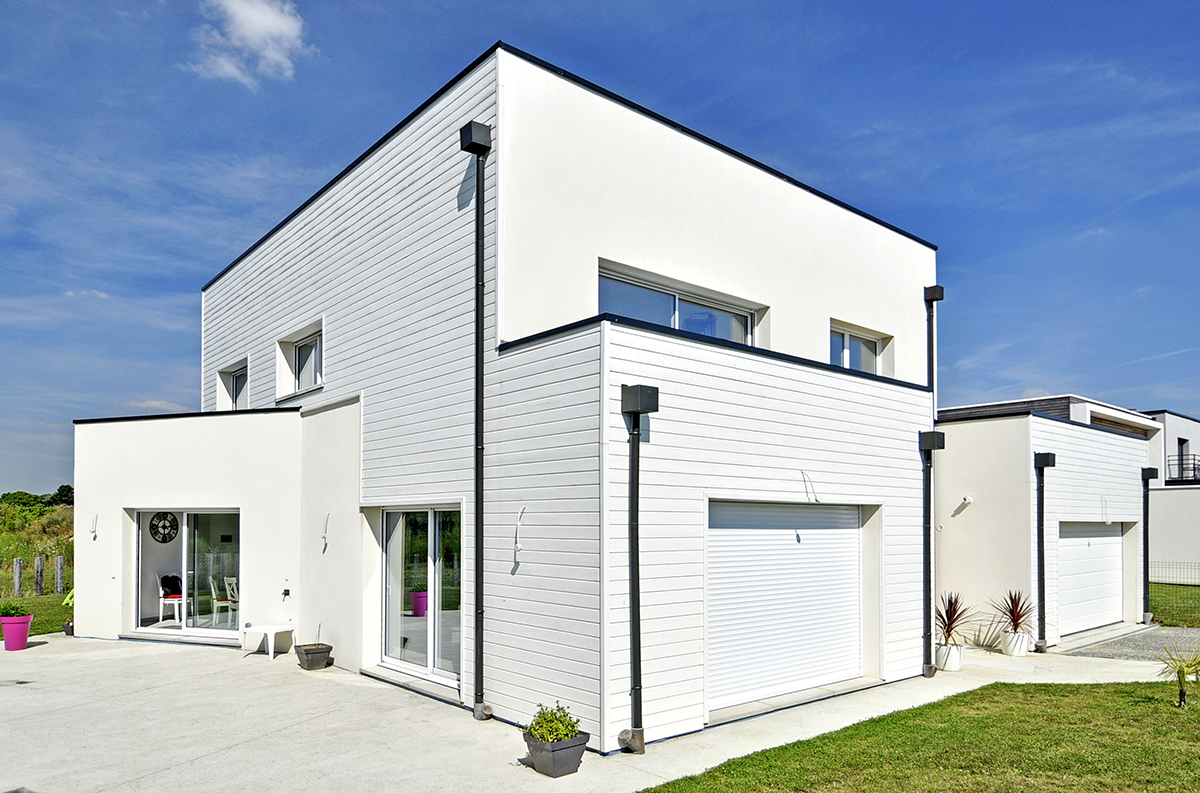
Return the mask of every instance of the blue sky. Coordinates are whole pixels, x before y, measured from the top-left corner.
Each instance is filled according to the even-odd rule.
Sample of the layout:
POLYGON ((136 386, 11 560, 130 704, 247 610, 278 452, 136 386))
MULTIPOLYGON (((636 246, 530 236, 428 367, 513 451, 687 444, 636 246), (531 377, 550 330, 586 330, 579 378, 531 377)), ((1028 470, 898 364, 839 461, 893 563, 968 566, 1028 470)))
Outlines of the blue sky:
POLYGON ((325 2, 257 0, 7 1, 0 32, 0 488, 47 492, 72 479, 72 419, 199 408, 199 290, 203 284, 498 38, 548 60, 939 245, 942 405, 1072 391, 1129 407, 1170 409, 1200 417, 1200 336, 1194 308, 1200 303, 1200 36, 1200 5, 1193 3, 1057 3, 615 2, 325 2))

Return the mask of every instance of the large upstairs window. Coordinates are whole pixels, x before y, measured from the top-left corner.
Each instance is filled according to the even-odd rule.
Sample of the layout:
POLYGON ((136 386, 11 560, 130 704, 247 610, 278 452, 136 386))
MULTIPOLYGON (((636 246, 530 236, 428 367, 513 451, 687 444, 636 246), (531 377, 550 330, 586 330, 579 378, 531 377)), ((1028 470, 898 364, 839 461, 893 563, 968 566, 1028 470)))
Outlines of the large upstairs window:
POLYGON ((601 275, 599 279, 599 311, 742 344, 750 344, 752 339, 752 322, 750 314, 715 305, 678 293, 601 275))

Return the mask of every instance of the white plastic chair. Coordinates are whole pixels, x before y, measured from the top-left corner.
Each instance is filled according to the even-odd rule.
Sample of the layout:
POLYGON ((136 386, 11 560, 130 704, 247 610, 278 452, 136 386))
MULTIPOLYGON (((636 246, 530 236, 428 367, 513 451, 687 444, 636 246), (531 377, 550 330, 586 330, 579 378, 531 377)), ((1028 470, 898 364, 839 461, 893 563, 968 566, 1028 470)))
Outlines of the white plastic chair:
MULTIPOLYGON (((231 596, 219 596, 213 577, 209 575, 210 589, 212 597, 214 626, 218 621, 218 617, 222 609, 226 611, 231 622, 233 619, 231 596)), ((230 581, 227 577, 226 582, 230 581)))
POLYGON ((159 591, 160 593, 159 601, 160 609, 160 623, 164 621, 164 614, 166 605, 172 607, 174 611, 174 617, 176 622, 182 623, 183 594, 167 594, 163 587, 163 581, 164 575, 157 575, 159 591))

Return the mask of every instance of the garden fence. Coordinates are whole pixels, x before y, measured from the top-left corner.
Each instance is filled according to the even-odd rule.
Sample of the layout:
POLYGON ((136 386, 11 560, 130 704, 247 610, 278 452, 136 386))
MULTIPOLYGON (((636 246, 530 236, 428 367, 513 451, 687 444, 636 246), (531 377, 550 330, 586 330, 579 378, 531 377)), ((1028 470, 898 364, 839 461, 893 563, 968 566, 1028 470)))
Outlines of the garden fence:
POLYGON ((30 571, 25 559, 19 557, 8 560, 0 559, 0 597, 9 597, 42 596, 48 594, 62 595, 66 589, 67 570, 64 556, 54 556, 53 583, 53 593, 47 592, 45 563, 47 557, 39 556, 32 558, 32 581, 30 581, 30 571))
POLYGON ((1200 563, 1150 561, 1150 609, 1156 620, 1168 625, 1200 627, 1200 563))

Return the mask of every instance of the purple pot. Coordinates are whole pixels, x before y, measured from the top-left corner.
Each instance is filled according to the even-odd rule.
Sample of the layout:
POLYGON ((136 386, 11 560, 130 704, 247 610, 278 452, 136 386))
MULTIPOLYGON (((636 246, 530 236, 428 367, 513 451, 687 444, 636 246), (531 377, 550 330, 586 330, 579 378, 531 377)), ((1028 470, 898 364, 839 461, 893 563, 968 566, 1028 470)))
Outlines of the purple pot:
POLYGON ((428 591, 410 592, 410 600, 412 608, 413 616, 422 617, 426 614, 428 598, 428 591))
POLYGON ((3 630, 5 651, 15 651, 27 649, 28 637, 33 614, 19 617, 0 617, 0 624, 3 630))

